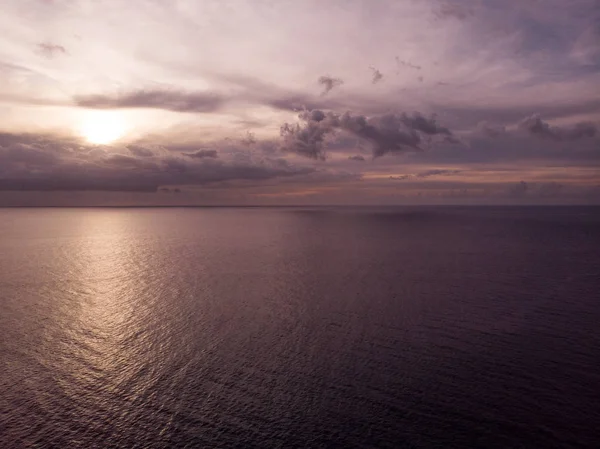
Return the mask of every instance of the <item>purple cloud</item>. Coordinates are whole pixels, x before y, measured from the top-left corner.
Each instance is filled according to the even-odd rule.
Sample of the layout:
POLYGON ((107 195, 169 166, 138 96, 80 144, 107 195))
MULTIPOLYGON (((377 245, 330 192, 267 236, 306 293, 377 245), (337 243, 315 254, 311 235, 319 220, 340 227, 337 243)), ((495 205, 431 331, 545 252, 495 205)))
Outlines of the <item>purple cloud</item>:
POLYGON ((81 107, 101 109, 138 108, 148 108, 163 109, 178 112, 189 112, 206 113, 218 111, 226 103, 227 99, 221 95, 211 92, 189 92, 162 90, 142 90, 118 95, 93 95, 79 96, 75 98, 76 104, 81 107))
POLYGON ((544 138, 556 141, 572 141, 587 138, 591 138, 596 136, 598 132, 597 126, 590 122, 580 122, 570 127, 564 127, 552 126, 542 120, 539 115, 535 114, 522 120, 519 124, 519 128, 534 135, 544 138))
POLYGON ((361 155, 356 155, 352 156, 349 156, 348 159, 354 161, 361 162, 365 162, 365 158, 361 155))
POLYGON ((449 175, 456 174, 461 172, 461 170, 438 169, 437 169, 431 169, 433 170, 428 170, 423 172, 417 173, 415 176, 418 178, 426 178, 434 176, 445 175, 449 175))
POLYGON ((395 57, 396 63, 400 66, 402 66, 410 68, 417 70, 421 70, 422 68, 421 66, 413 64, 407 61, 402 60, 397 56, 395 57))
POLYGON ((369 67, 372 72, 372 84, 376 84, 382 80, 383 78, 383 74, 377 69, 373 67, 369 67))
POLYGON ((178 185, 202 185, 227 181, 246 180, 264 181, 271 179, 308 175, 315 170, 310 167, 296 166, 281 160, 264 157, 257 160, 241 160, 234 158, 215 160, 216 150, 199 150, 205 153, 187 154, 173 151, 162 154, 148 154, 145 147, 129 146, 130 154, 120 154, 119 150, 107 147, 101 149, 78 142, 71 142, 58 137, 29 134, 25 135, 0 133, 0 190, 16 191, 37 190, 43 191, 72 190, 137 191, 154 192, 161 186, 178 185))
POLYGON ((461 20, 465 20, 473 15, 473 10, 465 5, 464 3, 460 3, 455 1, 445 1, 438 6, 438 7, 434 9, 434 14, 436 18, 441 19, 449 19, 449 18, 461 20))
POLYGON ((130 152, 136 156, 141 157, 150 157, 154 156, 154 152, 151 150, 142 146, 136 145, 128 145, 127 148, 130 152))
POLYGON ((184 153, 184 155, 188 157, 200 159, 203 158, 217 158, 218 156, 217 151, 215 150, 199 150, 192 153, 184 153))
POLYGON ((338 130, 346 132, 367 142, 371 145, 374 157, 379 157, 389 153, 409 151, 421 151, 420 145, 425 136, 430 137, 438 135, 452 136, 451 132, 447 128, 439 126, 434 118, 427 118, 419 113, 415 113, 410 115, 390 113, 378 116, 368 117, 347 112, 343 114, 314 110, 302 112, 299 116, 302 123, 291 124, 285 123, 281 128, 281 135, 284 140, 283 149, 314 159, 325 160, 325 141, 328 136, 333 134, 338 130))
POLYGON ((333 88, 343 85, 343 80, 339 78, 336 78, 326 75, 323 76, 319 77, 317 82, 322 86, 324 90, 321 95, 325 95, 330 92, 333 88))

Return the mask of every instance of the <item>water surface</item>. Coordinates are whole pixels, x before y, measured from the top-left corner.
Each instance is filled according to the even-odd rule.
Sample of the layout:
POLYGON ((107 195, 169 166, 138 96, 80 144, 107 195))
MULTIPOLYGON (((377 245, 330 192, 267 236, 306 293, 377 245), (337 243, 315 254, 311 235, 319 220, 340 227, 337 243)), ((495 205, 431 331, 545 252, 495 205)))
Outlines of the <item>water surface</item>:
POLYGON ((496 447, 501 448, 600 447, 600 208, 499 208, 495 208, 49 209, 0 209, 0 448, 319 447, 496 447))

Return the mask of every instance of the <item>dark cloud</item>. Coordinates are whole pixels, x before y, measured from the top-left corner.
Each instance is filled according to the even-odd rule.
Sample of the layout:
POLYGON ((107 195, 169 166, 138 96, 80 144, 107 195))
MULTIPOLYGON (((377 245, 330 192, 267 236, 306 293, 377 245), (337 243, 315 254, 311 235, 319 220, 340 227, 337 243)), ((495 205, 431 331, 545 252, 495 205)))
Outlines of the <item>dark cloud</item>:
POLYGON ((457 145, 451 145, 443 140, 427 151, 423 152, 412 153, 408 156, 412 163, 435 165, 476 164, 530 164, 536 161, 546 164, 558 164, 563 167, 572 166, 587 166, 600 163, 600 147, 598 143, 598 138, 590 138, 573 141, 556 142, 545 138, 541 138, 531 133, 509 127, 502 135, 490 135, 480 130, 464 135, 465 144, 457 145))
POLYGON ((186 157, 197 158, 217 158, 218 156, 217 151, 215 150, 199 150, 192 153, 184 153, 186 157))
POLYGON ((396 63, 400 66, 402 66, 410 68, 417 70, 421 70, 422 67, 418 65, 413 64, 407 61, 402 60, 397 56, 395 57, 396 63))
POLYGON ((434 14, 437 19, 446 19, 451 18, 461 20, 465 20, 473 15, 473 10, 465 5, 464 3, 460 3, 455 1, 445 1, 438 6, 438 7, 434 9, 434 14))
POLYGON ((64 46, 48 43, 41 43, 37 45, 37 47, 39 52, 44 56, 48 58, 52 58, 58 55, 63 54, 68 54, 64 46))
POLYGON ((379 157, 388 153, 421 150, 420 143, 436 135, 452 136, 451 132, 446 128, 439 126, 434 118, 426 118, 418 112, 410 115, 390 113, 378 116, 368 117, 347 112, 343 114, 314 110, 302 112, 299 116, 302 124, 284 124, 281 128, 281 134, 284 140, 283 149, 314 159, 325 160, 325 142, 327 137, 339 130, 343 131, 370 143, 374 157, 379 157))
POLYGON ((426 117, 418 112, 414 112, 412 115, 402 114, 401 119, 404 124, 409 127, 428 135, 442 134, 450 137, 452 134, 448 128, 439 126, 435 117, 426 117))
POLYGON ((81 143, 80 141, 74 138, 68 138, 51 134, 21 133, 16 133, 0 132, 0 147, 8 148, 14 145, 23 145, 43 149, 52 152, 60 153, 68 151, 78 147, 81 143))
POLYGON ((82 107, 101 109, 122 108, 142 108, 161 109, 179 112, 192 112, 201 113, 214 112, 222 108, 228 99, 219 94, 210 92, 185 92, 170 90, 140 90, 142 91, 131 92, 118 95, 95 95, 79 96, 75 98, 76 104, 82 107))
POLYGON ((198 150, 198 144, 196 143, 183 143, 181 144, 169 144, 164 146, 165 149, 175 152, 186 153, 190 153, 194 152, 198 150))
POLYGON ((21 178, 6 178, 0 179, 0 191, 121 191, 144 192, 155 192, 157 187, 154 183, 150 182, 146 183, 141 180, 129 180, 124 178, 118 179, 85 179, 79 176, 72 175, 58 177, 48 176, 36 178, 29 177, 21 178))
POLYGON ((522 120, 519 124, 520 128, 529 132, 533 134, 542 136, 547 137, 553 137, 554 134, 550 127, 548 123, 542 121, 539 115, 533 115, 522 120))
POLYGON ((343 85, 343 80, 339 78, 335 78, 328 75, 324 75, 319 77, 317 81, 324 89, 321 95, 324 95, 331 91, 334 88, 343 85))
POLYGON ((383 79, 383 74, 377 69, 373 67, 369 67, 372 72, 372 84, 375 84, 379 82, 383 79))
POLYGON ((0 173, 11 166, 21 164, 31 167, 47 166, 56 164, 60 159, 55 153, 47 151, 25 144, 18 144, 5 148, 0 147, 0 173))
POLYGON ((364 116, 354 116, 349 113, 345 113, 340 118, 340 127, 345 130, 369 142, 373 148, 373 156, 376 157, 382 156, 388 153, 399 152, 410 150, 420 150, 421 137, 417 132, 405 123, 403 115, 387 114, 381 116, 368 118, 364 116))
POLYGON ((569 127, 562 127, 552 126, 542 120, 539 115, 535 114, 522 120, 519 124, 519 128, 536 136, 556 141, 572 141, 587 138, 595 137, 598 131, 597 126, 590 122, 581 122, 569 127))
POLYGON ((25 191, 29 190, 54 191, 94 190, 101 191, 134 191, 153 192, 162 186, 202 185, 227 181, 248 180, 264 180, 308 175, 313 172, 313 168, 295 166, 280 158, 272 159, 268 157, 220 160, 215 159, 211 150, 205 150, 204 157, 198 158, 179 152, 146 153, 146 148, 133 146, 127 148, 132 154, 120 154, 121 149, 80 144, 71 148, 72 142, 57 137, 36 135, 14 135, 3 133, 0 137, 0 190, 25 191))
POLYGON ((335 130, 335 122, 338 117, 330 113, 326 114, 320 110, 304 111, 299 116, 304 123, 302 125, 298 123, 294 124, 284 123, 280 129, 280 134, 283 139, 283 145, 285 150, 313 159, 325 160, 325 150, 324 145, 326 136, 335 130))
MULTIPOLYGON (((531 106, 524 105, 501 107, 486 107, 473 105, 466 107, 450 107, 433 102, 430 106, 438 111, 448 125, 454 128, 458 127, 463 128, 474 126, 481 122, 483 116, 490 123, 505 125, 513 124, 521 120, 525 117, 531 115, 531 106)), ((543 106, 536 106, 536 111, 547 119, 562 119, 578 115, 600 115, 600 100, 596 99, 589 99, 591 100, 568 103, 553 102, 543 106)))
POLYGON ((365 162, 366 159, 361 155, 356 155, 348 157, 349 160, 361 162, 365 162))
POLYGON ((154 162, 150 161, 146 158, 139 159, 139 158, 126 155, 118 154, 110 154, 105 159, 106 164, 124 167, 129 167, 150 170, 157 170, 159 166, 154 162))
POLYGON ((170 156, 163 159, 163 166, 165 171, 168 172, 178 174, 182 174, 187 171, 190 167, 187 162, 187 161, 182 158, 174 156, 170 156))
POLYGON ((407 174, 395 176, 390 176, 389 179, 396 180, 404 180, 417 178, 422 179, 436 176, 457 174, 461 172, 461 170, 449 169, 434 169, 430 170, 424 171, 414 174, 407 174))
MULTIPOLYGON (((144 90, 114 94, 100 94, 75 96, 73 100, 77 106, 97 109, 126 108, 136 108, 159 109, 177 112, 198 113, 207 113, 220 111, 228 105, 235 104, 239 105, 256 104, 263 105, 276 109, 290 111, 299 111, 305 109, 326 109, 348 107, 348 99, 344 100, 330 98, 324 94, 343 82, 332 79, 324 83, 325 89, 320 96, 301 92, 294 92, 263 84, 249 82, 247 86, 242 86, 244 90, 227 95, 216 92, 188 92, 171 89, 163 90, 144 90)), ((255 121, 245 121, 243 125, 264 126, 264 123, 255 121)), ((364 103, 368 99, 356 97, 351 103, 364 103)))
MULTIPOLYGON (((175 88, 165 89, 145 89, 115 93, 103 93, 76 96, 70 101, 81 107, 100 109, 119 108, 144 108, 159 109, 178 112, 203 113, 217 112, 231 106, 238 107, 252 105, 261 105, 280 110, 299 112, 306 109, 343 110, 353 109, 369 112, 376 112, 389 109, 394 106, 369 95, 349 92, 343 98, 324 94, 342 84, 342 80, 330 77, 321 77, 324 90, 320 95, 318 94, 287 89, 252 78, 240 76, 224 76, 219 79, 220 83, 229 82, 233 85, 226 93, 215 91, 196 92, 192 91, 183 91, 175 88)), ((245 119, 237 122, 245 127, 266 126, 268 122, 245 119)), ((65 104, 35 99, 34 104, 65 104)), ((21 100, 12 98, 11 101, 30 102, 34 100, 21 100)))
POLYGON ((418 178, 425 178, 435 176, 456 174, 461 172, 460 170, 438 169, 431 169, 433 170, 429 170, 418 173, 415 176, 418 178))
POLYGON ((137 145, 128 145, 127 148, 130 152, 136 156, 141 157, 150 157, 154 156, 154 152, 150 149, 137 145))

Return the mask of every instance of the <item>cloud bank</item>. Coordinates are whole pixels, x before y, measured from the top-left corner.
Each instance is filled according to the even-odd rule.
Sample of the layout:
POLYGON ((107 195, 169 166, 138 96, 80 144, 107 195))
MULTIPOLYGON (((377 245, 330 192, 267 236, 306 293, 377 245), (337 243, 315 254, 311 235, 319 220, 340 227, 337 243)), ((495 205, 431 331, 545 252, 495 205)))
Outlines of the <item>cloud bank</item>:
POLYGON ((242 149, 228 148, 228 158, 217 160, 217 150, 199 150, 193 153, 173 152, 163 148, 156 152, 139 145, 131 145, 127 148, 95 146, 51 135, 9 134, 0 134, 0 190, 40 191, 73 190, 135 191, 155 191, 161 186, 184 185, 198 185, 244 180, 263 180, 308 175, 316 170, 311 167, 296 166, 283 159, 249 152, 242 149))

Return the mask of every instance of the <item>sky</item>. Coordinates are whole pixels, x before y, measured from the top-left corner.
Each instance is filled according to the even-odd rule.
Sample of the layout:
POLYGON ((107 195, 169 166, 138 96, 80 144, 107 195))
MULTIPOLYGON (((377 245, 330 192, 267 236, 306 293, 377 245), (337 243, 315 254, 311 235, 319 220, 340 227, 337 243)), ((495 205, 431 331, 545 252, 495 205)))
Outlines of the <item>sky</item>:
POLYGON ((0 0, 0 206, 193 205, 600 204, 600 2, 594 0, 205 0, 0 0))

